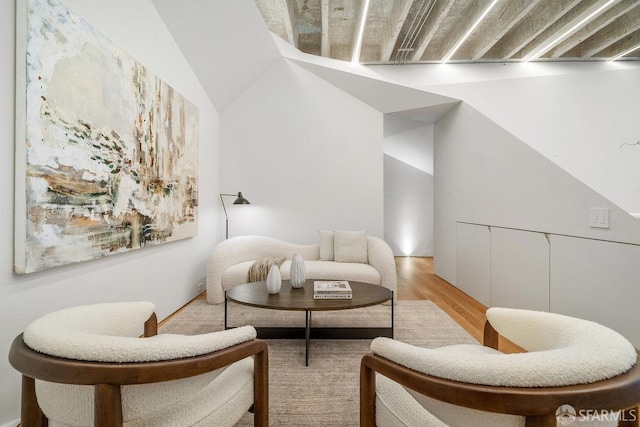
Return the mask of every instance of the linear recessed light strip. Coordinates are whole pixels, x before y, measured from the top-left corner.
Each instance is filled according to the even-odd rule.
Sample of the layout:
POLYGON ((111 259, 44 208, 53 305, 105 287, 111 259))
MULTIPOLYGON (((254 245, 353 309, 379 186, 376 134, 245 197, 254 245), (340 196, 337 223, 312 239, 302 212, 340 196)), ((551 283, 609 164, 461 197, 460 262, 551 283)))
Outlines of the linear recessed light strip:
POLYGON ((615 61, 632 52, 636 50, 640 49, 640 45, 638 45, 625 51, 613 57, 608 61, 610 62, 615 61))
POLYGON ((619 0, 610 0, 600 7, 560 36, 555 39, 550 43, 549 43, 535 53, 529 55, 524 58, 524 62, 528 62, 532 60, 537 59, 561 41, 588 22, 614 2, 619 0))
POLYGON ((495 5, 499 0, 493 0, 491 4, 490 4, 476 21, 467 31, 464 35, 449 52, 444 58, 441 62, 443 64, 447 62, 452 58, 455 53, 464 42, 470 35, 473 31, 484 19, 489 12, 495 5))
POLYGON ((368 13, 370 0, 365 0, 365 2, 362 17, 359 28, 358 35, 354 49, 352 57, 352 62, 358 64, 361 51, 363 35, 368 13))

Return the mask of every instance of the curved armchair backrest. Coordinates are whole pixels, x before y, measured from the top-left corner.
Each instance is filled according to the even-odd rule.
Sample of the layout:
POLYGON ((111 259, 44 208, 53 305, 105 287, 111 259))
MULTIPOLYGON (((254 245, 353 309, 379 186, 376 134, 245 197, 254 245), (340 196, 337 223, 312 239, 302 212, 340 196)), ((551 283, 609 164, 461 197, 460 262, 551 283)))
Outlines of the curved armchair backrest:
POLYGON ((629 370, 637 361, 636 351, 632 344, 618 333, 602 325, 588 321, 551 313, 512 309, 492 308, 487 311, 487 318, 497 331, 529 352, 514 354, 479 351, 468 352, 466 347, 446 347, 435 349, 420 348, 386 338, 379 338, 373 341, 371 348, 374 353, 395 361, 414 370, 442 378, 476 384, 519 387, 545 387, 589 383, 613 377, 629 370))
POLYGON ((153 314, 154 304, 147 302, 124 302, 90 305, 61 310, 44 316, 31 323, 24 332, 24 342, 31 348, 42 353, 70 359, 106 362, 138 362, 176 359, 195 356, 212 352, 257 338, 255 328, 246 326, 227 331, 190 336, 164 334, 155 336, 142 340, 135 337, 122 336, 138 329, 153 314))
POLYGON ((638 417, 637 406, 640 402, 640 367, 637 362, 639 352, 624 337, 605 326, 592 322, 551 313, 499 308, 490 308, 487 313, 488 322, 485 326, 485 345, 497 348, 498 332, 530 352, 513 354, 503 354, 492 348, 475 345, 457 345, 432 349, 421 348, 386 338, 376 338, 371 345, 373 353, 363 356, 361 369, 361 425, 372 425, 375 410, 376 372, 425 396, 454 405, 490 412, 526 416, 528 425, 556 425, 555 412, 561 405, 570 404, 576 409, 623 411, 633 408, 627 417, 638 417))
MULTIPOLYGON (((211 392, 216 375, 213 371, 229 366, 224 382, 242 376, 243 380, 234 382, 244 402, 254 396, 255 416, 256 425, 265 425, 268 420, 268 356, 266 343, 256 338, 256 330, 250 326, 192 336, 165 334, 142 338, 126 336, 144 325, 145 334, 155 334, 157 326, 153 303, 144 302, 126 302, 75 307, 51 313, 33 322, 13 343, 8 357, 12 366, 23 374, 22 425, 26 427, 42 422, 44 415, 42 410, 62 418, 67 416, 61 405, 60 394, 69 393, 70 404, 69 414, 74 420, 95 418, 95 425, 119 425, 130 416, 147 417, 169 407, 167 403, 176 399, 186 402, 193 396, 211 392), (64 385, 93 385, 95 408, 83 409, 87 390, 64 385), (254 387, 240 393, 240 388, 252 383, 254 387), (171 380, 167 387, 159 383, 171 380), (129 389, 144 384, 145 388, 129 389), (40 380, 36 394, 36 380, 40 380)), ((212 404, 205 416, 213 417, 217 407, 212 404)))

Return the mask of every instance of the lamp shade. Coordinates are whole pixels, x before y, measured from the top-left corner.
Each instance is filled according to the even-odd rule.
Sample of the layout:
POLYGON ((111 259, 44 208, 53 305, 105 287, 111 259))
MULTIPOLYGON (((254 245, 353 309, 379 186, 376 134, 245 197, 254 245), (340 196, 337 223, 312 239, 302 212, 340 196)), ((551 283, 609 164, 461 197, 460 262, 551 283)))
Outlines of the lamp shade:
POLYGON ((250 203, 247 199, 243 197, 242 192, 238 192, 237 199, 232 203, 236 205, 239 204, 250 204, 250 203))
MULTIPOLYGON (((226 209, 224 201, 224 196, 229 196, 227 197, 235 196, 235 194, 224 193, 220 193, 220 197, 225 216, 225 238, 228 238, 228 228, 229 218, 226 209)), ((235 205, 242 205, 242 204, 246 205, 251 203, 247 199, 243 197, 242 192, 238 192, 236 200, 232 203, 235 205)))

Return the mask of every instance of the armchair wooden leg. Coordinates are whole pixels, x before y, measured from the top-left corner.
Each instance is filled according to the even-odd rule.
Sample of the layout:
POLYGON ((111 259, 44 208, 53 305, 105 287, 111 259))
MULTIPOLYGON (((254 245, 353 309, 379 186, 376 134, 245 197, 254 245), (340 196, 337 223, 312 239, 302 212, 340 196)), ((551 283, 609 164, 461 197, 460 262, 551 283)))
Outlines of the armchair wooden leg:
POLYGON ((105 384, 95 384, 94 409, 94 426, 99 427, 117 427, 122 426, 123 420, 121 394, 120 386, 116 386, 105 384))
POLYGON ((375 411, 376 389, 375 371, 366 365, 366 355, 361 362, 360 375, 360 427, 375 427, 375 411))
POLYGON ((36 394, 35 383, 35 379, 22 375, 21 408, 21 427, 45 427, 48 425, 48 421, 38 404, 36 394))
POLYGON ((253 407, 254 419, 254 426, 265 427, 269 425, 269 366, 268 349, 265 343, 264 349, 254 355, 254 403, 253 407))

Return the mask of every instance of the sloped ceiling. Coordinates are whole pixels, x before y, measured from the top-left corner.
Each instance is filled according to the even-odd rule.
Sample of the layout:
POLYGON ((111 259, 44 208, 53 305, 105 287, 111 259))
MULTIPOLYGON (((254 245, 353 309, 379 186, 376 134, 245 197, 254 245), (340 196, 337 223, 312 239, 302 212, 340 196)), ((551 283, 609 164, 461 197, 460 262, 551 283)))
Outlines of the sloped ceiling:
POLYGON ((250 85, 277 61, 286 57, 297 64, 383 113, 398 113, 420 121, 434 122, 459 101, 455 99, 430 93, 385 81, 362 66, 354 68, 348 63, 331 59, 315 57, 301 52, 272 34, 267 27, 253 0, 190 0, 186 2, 171 0, 151 0, 219 113, 223 111, 250 85))
POLYGON ((151 0, 219 113, 237 98, 244 90, 276 61, 282 57, 275 44, 268 29, 252 0, 190 0, 186 1, 166 0, 151 0))
POLYGON ((409 118, 429 122, 435 122, 459 101, 455 99, 391 83, 361 75, 302 61, 295 62, 334 85, 375 108, 383 113, 393 113, 402 114, 409 118))

